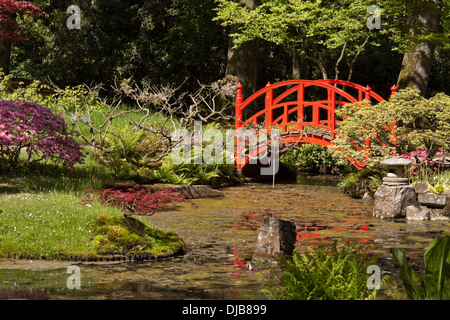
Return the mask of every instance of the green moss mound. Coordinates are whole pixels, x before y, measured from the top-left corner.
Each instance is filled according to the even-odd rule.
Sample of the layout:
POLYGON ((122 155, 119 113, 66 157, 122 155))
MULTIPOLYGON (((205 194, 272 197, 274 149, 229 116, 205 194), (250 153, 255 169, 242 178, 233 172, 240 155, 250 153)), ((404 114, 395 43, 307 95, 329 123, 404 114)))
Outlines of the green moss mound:
POLYGON ((166 232, 150 226, 133 217, 112 217, 106 214, 100 214, 91 224, 91 228, 94 234, 93 242, 95 250, 99 258, 115 260, 127 259, 132 260, 146 260, 179 255, 185 253, 185 245, 182 239, 172 232, 166 232))

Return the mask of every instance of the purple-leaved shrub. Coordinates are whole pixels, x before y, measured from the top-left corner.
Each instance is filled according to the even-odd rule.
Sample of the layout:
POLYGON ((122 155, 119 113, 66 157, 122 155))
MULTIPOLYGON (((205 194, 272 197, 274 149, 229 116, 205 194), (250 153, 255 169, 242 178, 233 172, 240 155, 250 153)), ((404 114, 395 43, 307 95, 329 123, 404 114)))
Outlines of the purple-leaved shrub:
POLYGON ((54 114, 50 109, 35 103, 18 100, 11 101, 0 101, 0 164, 14 166, 18 165, 20 152, 23 150, 28 154, 27 163, 39 161, 45 159, 50 159, 63 165, 71 169, 75 163, 83 163, 84 156, 79 145, 74 139, 76 132, 69 129, 64 119, 58 114, 54 114))

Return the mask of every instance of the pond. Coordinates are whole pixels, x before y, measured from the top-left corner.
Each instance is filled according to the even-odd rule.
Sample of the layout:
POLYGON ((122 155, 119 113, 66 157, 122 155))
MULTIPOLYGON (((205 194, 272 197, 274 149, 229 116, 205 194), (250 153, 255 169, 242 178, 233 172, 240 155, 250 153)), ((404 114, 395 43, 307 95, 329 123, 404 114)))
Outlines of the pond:
MULTIPOLYGON (((255 246, 259 227, 266 216, 272 216, 294 221, 298 232, 297 240, 300 250, 321 244, 331 244, 335 239, 339 242, 354 240, 369 247, 369 251, 378 255, 381 269, 388 273, 394 269, 388 248, 395 247, 404 248, 415 269, 422 269, 423 251, 435 237, 450 234, 450 221, 424 221, 416 222, 380 220, 372 217, 373 204, 357 199, 353 199, 339 191, 334 182, 319 180, 302 180, 295 184, 275 184, 252 183, 241 186, 221 189, 226 197, 217 199, 198 199, 190 203, 184 203, 169 211, 159 212, 146 219, 159 228, 176 232, 184 239, 188 249, 187 255, 167 260, 138 263, 129 262, 113 263, 79 263, 60 261, 39 261, 0 259, 0 299, 165 299, 169 300, 192 299, 265 299, 260 293, 260 284, 257 266, 248 267, 255 246), (67 268, 72 265, 78 265, 81 277, 80 289, 69 289, 66 282, 71 275, 67 268)), ((401 287, 392 287, 380 291, 378 299, 396 299, 402 296, 401 287)), ((396 283, 394 276, 389 282, 396 283)))

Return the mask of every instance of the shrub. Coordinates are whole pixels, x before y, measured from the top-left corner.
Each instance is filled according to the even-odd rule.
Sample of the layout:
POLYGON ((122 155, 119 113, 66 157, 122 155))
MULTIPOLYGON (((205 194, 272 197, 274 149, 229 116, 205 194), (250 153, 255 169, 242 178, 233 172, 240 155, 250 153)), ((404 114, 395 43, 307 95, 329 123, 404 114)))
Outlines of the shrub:
MULTIPOLYGON (((336 241, 329 251, 322 246, 316 249, 310 248, 308 252, 303 254, 297 251, 291 257, 278 259, 278 267, 269 267, 272 276, 276 281, 265 279, 263 286, 263 293, 267 294, 269 298, 280 300, 352 300, 371 299, 376 296, 377 288, 372 293, 367 286, 367 267, 375 263, 375 258, 370 258, 362 247, 355 247, 355 243, 348 243, 338 251, 336 241)), ((381 282, 387 281, 386 276, 381 282)))
POLYGON ((177 163, 173 162, 171 156, 168 156, 163 159, 162 165, 153 171, 156 180, 162 183, 165 183, 181 185, 206 184, 211 184, 212 179, 219 177, 219 165, 215 164, 205 164, 207 163, 193 164, 177 163))
POLYGON ((293 170, 303 171, 315 173, 338 173, 341 169, 333 155, 327 148, 319 145, 311 144, 302 144, 302 145, 289 151, 282 155, 281 161, 285 163, 293 170))
MULTIPOLYGON (((162 189, 156 192, 152 192, 144 189, 139 190, 139 186, 137 184, 135 187, 124 190, 110 188, 108 189, 98 191, 86 190, 89 192, 98 195, 100 201, 113 206, 121 208, 126 215, 136 214, 134 215, 150 215, 161 209, 173 207, 177 202, 181 202, 186 200, 186 196, 181 194, 176 193, 170 188, 162 189)), ((85 199, 84 202, 90 202, 92 199, 85 199)))
POLYGON ((344 192, 349 193, 352 197, 359 198, 363 196, 367 192, 373 195, 382 183, 382 178, 388 173, 384 171, 375 167, 371 167, 369 168, 364 168, 361 170, 350 174, 346 176, 346 178, 339 183, 338 186, 344 189, 344 192))
POLYGON ((433 97, 428 99, 421 97, 419 91, 414 89, 403 89, 392 96, 389 101, 384 101, 373 106, 367 101, 359 102, 345 105, 337 111, 338 116, 344 119, 337 128, 338 134, 330 148, 343 159, 347 157, 357 160, 368 165, 376 164, 385 159, 397 154, 407 153, 412 150, 418 150, 422 148, 433 154, 440 148, 447 150, 450 148, 450 97, 442 93, 438 93, 433 97))
POLYGON ((24 150, 28 156, 26 162, 36 162, 47 158, 70 168, 76 163, 83 163, 83 156, 79 144, 74 140, 75 132, 68 129, 65 120, 58 114, 53 114, 51 110, 35 103, 18 100, 19 101, 0 101, 0 160, 14 166, 18 165, 21 151, 24 150))

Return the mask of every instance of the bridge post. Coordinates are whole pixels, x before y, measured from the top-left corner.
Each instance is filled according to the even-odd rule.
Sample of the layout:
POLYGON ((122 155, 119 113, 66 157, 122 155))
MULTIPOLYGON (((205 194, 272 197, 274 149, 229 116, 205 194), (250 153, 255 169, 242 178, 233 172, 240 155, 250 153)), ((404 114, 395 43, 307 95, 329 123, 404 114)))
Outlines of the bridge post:
POLYGON ((331 137, 332 141, 335 137, 336 121, 336 105, 335 101, 336 99, 336 95, 334 90, 330 91, 328 88, 328 99, 330 108, 328 117, 330 129, 331 137))
POLYGON ((304 125, 303 127, 304 119, 304 96, 305 92, 304 87, 305 89, 304 83, 301 83, 297 92, 298 109, 297 114, 297 120, 299 123, 298 129, 301 134, 303 131, 304 125))
MULTIPOLYGON (((272 125, 273 119, 273 112, 272 108, 273 104, 273 89, 271 89, 267 91, 265 98, 265 110, 266 108, 265 115, 265 128, 267 128, 272 125)), ((266 86, 266 88, 270 87, 271 85, 269 81, 266 86)))
POLYGON ((394 85, 393 85, 390 90, 391 90, 391 96, 392 96, 397 92, 398 88, 394 85))
POLYGON ((243 115, 243 111, 242 113, 241 107, 243 103, 243 98, 242 91, 243 87, 241 83, 239 82, 236 87, 237 88, 235 106, 235 130, 238 130, 241 126, 242 128, 243 115))
POLYGON ((365 96, 365 100, 370 101, 371 101, 370 94, 371 90, 372 89, 368 86, 364 88, 365 96))

